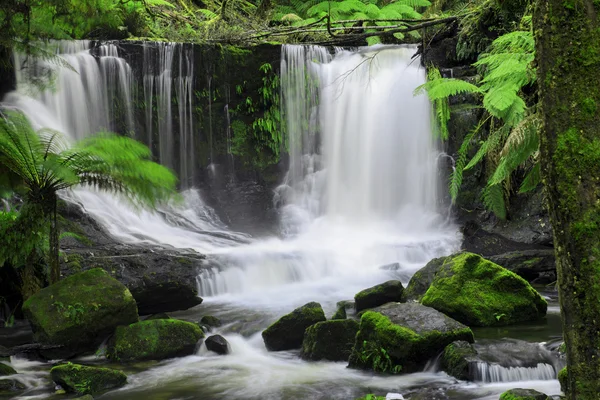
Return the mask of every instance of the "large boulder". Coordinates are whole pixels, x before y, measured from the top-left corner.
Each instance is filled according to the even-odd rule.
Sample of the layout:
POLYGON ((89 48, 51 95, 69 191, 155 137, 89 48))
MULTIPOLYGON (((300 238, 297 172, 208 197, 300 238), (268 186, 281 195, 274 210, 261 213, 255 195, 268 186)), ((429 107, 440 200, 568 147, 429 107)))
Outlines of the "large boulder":
POLYGON ((120 362, 146 360, 159 360, 173 357, 190 355, 194 353, 198 341, 205 336, 202 330, 195 324, 183 321, 171 319, 158 319, 138 322, 127 326, 121 326, 117 328, 115 333, 108 342, 107 357, 120 362))
POLYGON ((344 319, 319 322, 306 329, 302 346, 302 358, 312 360, 347 361, 351 353, 356 334, 359 328, 359 324, 356 320, 344 319))
POLYGON ((489 260, 515 273, 528 281, 534 281, 539 282, 542 277, 547 276, 547 280, 556 278, 556 272, 555 255, 553 249, 529 249, 518 251, 508 252, 488 257, 489 260))
POLYGON ((65 252, 61 268, 63 274, 70 275, 76 272, 93 268, 101 268, 105 270, 129 289, 137 303, 140 316, 180 310, 184 310, 202 303, 202 298, 198 297, 197 281, 198 271, 203 268, 204 256, 190 250, 164 249, 156 248, 152 249, 124 244, 105 244, 93 248, 71 249, 65 252))
POLYGON ((396 373, 401 372, 414 372, 422 369, 427 360, 441 352, 447 345, 455 341, 462 340, 472 343, 474 339, 471 329, 434 309, 415 303, 389 303, 385 305, 366 312, 361 317, 360 326, 349 361, 349 366, 355 368, 369 369, 378 372, 396 373))
POLYGON ((477 357, 477 352, 471 344, 465 341, 458 341, 450 344, 445 348, 441 358, 441 367, 443 371, 461 380, 468 380, 472 378, 473 374, 469 369, 470 364, 478 361, 477 357))
POLYGON ((53 367, 50 372, 52 380, 68 392, 72 392, 84 395, 88 394, 93 395, 125 385, 127 381, 127 377, 123 372, 113 369, 87 366, 76 364, 68 363, 53 367))
POLYGON ((354 296, 356 313, 366 309, 376 307, 391 302, 397 302, 401 301, 404 288, 401 282, 397 280, 392 280, 376 285, 370 288, 363 290, 354 296))
POLYGON ((2 395, 13 392, 17 391, 21 391, 26 389, 26 387, 23 383, 16 379, 0 379, 0 395, 2 395))
POLYGON ((538 319, 546 314, 547 303, 531 285, 522 278, 500 266, 472 253, 462 253, 445 258, 431 285, 421 300, 422 304, 436 309, 461 322, 471 326, 497 326, 538 319))
POLYGON ((136 303, 128 289, 101 269, 93 269, 88 271, 73 275, 47 287, 29 298, 23 305, 23 311, 31 325, 35 340, 43 344, 64 346, 53 351, 51 357, 66 357, 83 352, 96 350, 97 346, 120 325, 125 325, 138 321, 138 316, 136 303))
POLYGON ((422 268, 416 272, 414 274, 410 280, 408 285, 403 294, 403 300, 406 301, 415 300, 419 301, 428 290, 435 277, 435 274, 439 271, 447 257, 434 258, 422 268))
POLYGON ((296 309, 292 312, 282 317, 267 328, 262 334, 263 339, 266 347, 269 351, 280 351, 301 348, 306 328, 319 322, 327 320, 320 304, 315 302, 310 302, 296 309))
POLYGON ((505 392, 500 396, 499 400, 550 400, 550 397, 545 394, 532 389, 512 389, 505 392))

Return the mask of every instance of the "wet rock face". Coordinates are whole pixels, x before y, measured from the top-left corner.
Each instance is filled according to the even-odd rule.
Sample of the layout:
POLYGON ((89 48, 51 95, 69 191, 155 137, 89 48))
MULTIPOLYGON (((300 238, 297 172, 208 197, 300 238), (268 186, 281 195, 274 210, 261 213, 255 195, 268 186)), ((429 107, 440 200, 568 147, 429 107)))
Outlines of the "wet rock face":
POLYGON ((415 273, 410 280, 408 285, 403 294, 403 299, 406 301, 410 301, 414 300, 419 301, 429 288, 435 277, 435 275, 441 268, 446 257, 439 257, 441 258, 436 258, 427 263, 424 267, 416 272, 415 273))
POLYGON ((301 348, 305 331, 308 327, 322 321, 326 320, 324 312, 320 304, 315 302, 311 302, 282 317, 277 321, 268 327, 262 334, 265 345, 269 351, 280 351, 301 348))
POLYGON ((204 333, 197 325, 183 321, 171 319, 159 319, 143 321, 126 326, 119 326, 109 341, 107 348, 107 358, 122 362, 148 360, 159 360, 168 358, 193 354, 198 340, 204 337, 204 333))
POLYGON ((123 372, 114 369, 94 367, 69 363, 53 367, 50 372, 53 381, 63 387, 66 391, 85 395, 86 394, 95 395, 111 389, 117 388, 125 385, 127 381, 127 377, 123 372))
POLYGON ((546 313, 547 303, 531 285, 521 277, 473 253, 460 253, 446 258, 429 288, 421 300, 422 304, 436 309, 469 326, 498 326, 533 320, 543 317, 546 313))
POLYGON ((309 360, 347 361, 350 356, 356 334, 359 328, 359 323, 354 320, 344 319, 319 322, 306 329, 304 336, 302 347, 302 358, 309 360))
POLYGON ((402 296, 404 289, 402 283, 397 280, 391 280, 364 290, 356 294, 354 298, 355 302, 355 307, 356 313, 366 309, 376 307, 391 302, 398 302, 402 301, 402 296))
POLYGON ((220 355, 226 355, 230 352, 229 348, 229 344, 223 336, 219 335, 212 335, 205 340, 205 344, 207 349, 220 355))
POLYGON ((500 397, 500 400, 550 400, 550 398, 545 394, 532 389, 513 389, 503 393, 500 397))
POLYGON ((42 290, 29 298, 23 306, 23 310, 32 327, 35 341, 43 344, 64 346, 52 351, 49 357, 66 357, 86 351, 94 351, 100 343, 120 325, 127 325, 138 321, 137 306, 129 290, 122 284, 110 276, 103 269, 93 269, 66 278, 42 290))
POLYGON ((398 373, 414 372, 422 369, 426 361, 440 352, 449 344, 458 340, 473 342, 473 333, 468 327, 429 307, 414 303, 390 303, 366 312, 361 318, 359 331, 356 336, 354 346, 349 362, 349 367, 373 370, 377 372, 398 373))
POLYGON ((469 370, 469 366, 472 362, 476 362, 477 352, 471 344, 465 341, 458 341, 450 344, 444 349, 441 360, 441 367, 443 371, 461 380, 469 380, 472 375, 469 370))

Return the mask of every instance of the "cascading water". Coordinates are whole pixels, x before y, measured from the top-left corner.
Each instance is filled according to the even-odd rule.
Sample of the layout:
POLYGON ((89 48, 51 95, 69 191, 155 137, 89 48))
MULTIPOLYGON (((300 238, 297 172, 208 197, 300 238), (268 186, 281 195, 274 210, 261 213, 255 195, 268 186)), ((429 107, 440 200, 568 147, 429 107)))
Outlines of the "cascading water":
POLYGON ((304 287, 308 281, 327 287, 337 281, 335 295, 353 296, 355 288, 384 279, 387 273, 378 269, 382 265, 400 263, 400 278, 407 279, 413 271, 434 257, 449 253, 457 248, 458 238, 455 228, 445 223, 438 210, 437 184, 438 174, 436 162, 438 155, 431 133, 429 101, 425 98, 412 96, 416 86, 425 82, 425 73, 418 60, 411 60, 415 47, 382 47, 354 52, 340 50, 331 55, 326 48, 315 46, 283 46, 281 72, 284 117, 289 138, 290 166, 286 181, 277 191, 276 200, 281 206, 282 230, 287 240, 273 240, 252 246, 233 249, 215 258, 212 267, 201 274, 200 293, 204 295, 237 294, 278 290, 283 285, 299 281, 303 298, 318 295, 304 287), (339 287, 340 279, 348 286, 343 289, 339 287))
MULTIPOLYGON (((394 277, 406 280, 430 259, 458 250, 459 240, 456 230, 439 212, 436 146, 430 135, 430 106, 424 97, 413 97, 412 90, 426 80, 418 59, 411 59, 415 47, 383 47, 348 51, 339 49, 331 53, 324 47, 283 46, 281 75, 284 115, 289 144, 290 166, 285 182, 276 190, 275 199, 280 208, 282 238, 256 240, 227 229, 194 189, 184 192, 185 207, 165 206, 160 213, 134 212, 113 196, 82 189, 64 195, 80 203, 116 238, 128 243, 145 243, 195 249, 208 254, 207 267, 199 277, 200 294, 205 298, 200 313, 217 315, 228 323, 217 331, 227 337, 233 354, 217 357, 202 349, 196 355, 165 361, 129 375, 126 387, 102 395, 107 399, 189 398, 194 399, 352 399, 373 391, 415 392, 423 389, 452 387, 448 399, 497 399, 501 392, 516 385, 490 384, 464 385, 435 370, 399 376, 377 376, 346 368, 346 363, 304 362, 293 352, 267 353, 259 333, 274 319, 308 301, 320 301, 329 314, 337 301, 352 297, 358 290, 394 277), (400 264, 397 270, 379 268, 392 263, 400 264)), ((62 131, 76 139, 104 129, 132 132, 151 146, 165 164, 174 166, 186 182, 193 182, 194 148, 192 81, 194 68, 191 50, 182 45, 144 43, 143 94, 130 91, 135 77, 112 43, 103 45, 91 56, 88 42, 60 44, 60 52, 73 68, 57 74, 56 91, 26 92, 26 83, 43 71, 46 65, 17 57, 19 90, 7 96, 2 106, 24 110, 37 128, 46 127, 62 131), (134 98, 145 103, 145 133, 137 132, 130 105, 134 98), (152 108, 157 108, 161 117, 168 116, 177 122, 158 119, 152 108)), ((536 379, 525 384, 552 394, 560 393, 557 381, 541 381, 542 373, 507 375, 502 371, 493 371, 480 380, 536 379)), ((43 366, 12 359, 20 380, 29 387, 45 387, 48 378, 43 366)), ((192 309, 172 316, 198 320, 198 310, 192 309)), ((39 389, 40 395, 23 398, 45 398, 49 390, 39 389)), ((207 86, 210 94, 212 83, 209 76, 207 86)))
MULTIPOLYGON (((118 56, 118 47, 112 43, 103 44, 93 49, 97 56, 90 52, 91 42, 55 42, 59 56, 69 65, 60 68, 43 61, 15 53, 18 89, 5 97, 1 106, 20 110, 26 114, 36 129, 48 128, 61 132, 73 140, 84 138, 96 132, 115 131, 136 135, 132 107, 134 75, 126 61, 118 56), (49 81, 55 87, 45 88, 35 84, 48 74, 49 69, 57 70, 55 78, 49 81)), ((248 236, 228 231, 211 208, 204 203, 196 189, 190 189, 184 194, 184 205, 165 206, 157 213, 134 210, 116 196, 85 189, 62 193, 65 198, 82 204, 89 213, 116 238, 127 243, 145 243, 195 249, 203 252, 247 242, 248 236)), ((181 44, 159 43, 153 48, 161 55, 155 58, 150 51, 144 51, 144 65, 155 69, 145 69, 143 98, 150 101, 148 109, 152 110, 152 99, 156 98, 158 117, 157 136, 159 155, 166 164, 174 163, 173 137, 178 137, 180 150, 178 154, 180 173, 184 181, 191 181, 194 165, 192 107, 193 51, 181 44), (176 97, 179 134, 175 131, 172 121, 165 122, 165 115, 172 116, 172 96, 176 97), (179 71, 171 76, 171 71, 176 65, 179 71), (171 149, 161 153, 162 149, 171 149)), ((146 114, 146 126, 152 134, 153 116, 146 114)), ((151 133, 147 143, 151 147, 155 142, 151 133)))

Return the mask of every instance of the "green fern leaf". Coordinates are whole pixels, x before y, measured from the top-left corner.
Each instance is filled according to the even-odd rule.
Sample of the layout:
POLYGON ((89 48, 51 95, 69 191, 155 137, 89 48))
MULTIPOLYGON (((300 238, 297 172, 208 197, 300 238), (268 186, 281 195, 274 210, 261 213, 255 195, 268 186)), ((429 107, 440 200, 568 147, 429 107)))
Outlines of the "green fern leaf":
POLYGON ((487 209, 491 211, 499 218, 503 220, 506 219, 506 206, 505 202, 504 191, 502 185, 494 185, 490 186, 488 185, 483 189, 482 194, 482 201, 484 205, 487 209))
POLYGON ((527 174, 524 179, 520 187, 519 193, 523 193, 531 191, 535 189, 541 182, 541 165, 538 161, 527 174))

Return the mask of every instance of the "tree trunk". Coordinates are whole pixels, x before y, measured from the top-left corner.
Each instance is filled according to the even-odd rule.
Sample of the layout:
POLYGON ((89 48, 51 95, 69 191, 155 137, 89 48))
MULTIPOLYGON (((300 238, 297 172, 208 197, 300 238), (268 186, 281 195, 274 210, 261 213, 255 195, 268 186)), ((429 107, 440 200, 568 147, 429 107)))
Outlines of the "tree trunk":
POLYGON ((56 283, 60 278, 59 244, 59 232, 57 221, 57 200, 56 195, 54 195, 53 208, 51 216, 51 220, 49 236, 49 240, 50 248, 49 246, 50 270, 50 283, 56 283))
POLYGON ((549 212, 553 228, 560 302, 567 353, 568 378, 567 400, 597 400, 600 392, 600 108, 600 23, 598 19, 600 4, 599 0, 538 0, 534 17, 541 109, 544 126, 541 136, 542 174, 547 193, 549 212))

